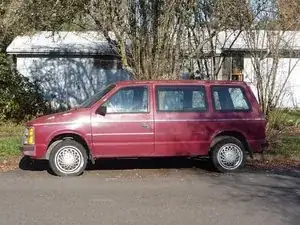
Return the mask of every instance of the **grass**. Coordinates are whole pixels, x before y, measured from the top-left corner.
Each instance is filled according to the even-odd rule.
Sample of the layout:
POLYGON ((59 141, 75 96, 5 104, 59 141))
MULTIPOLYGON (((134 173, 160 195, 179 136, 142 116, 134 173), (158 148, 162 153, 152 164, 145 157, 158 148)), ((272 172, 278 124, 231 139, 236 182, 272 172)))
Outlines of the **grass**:
POLYGON ((289 159, 293 159, 300 160, 300 134, 296 135, 282 135, 272 146, 268 154, 279 157, 289 159))
POLYGON ((280 158, 293 159, 300 160, 300 109, 296 110, 276 110, 272 112, 269 117, 268 124, 268 129, 270 145, 270 150, 269 155, 275 156, 280 158))
POLYGON ((285 125, 290 126, 299 126, 300 124, 300 110, 277 110, 272 113, 276 120, 280 120, 277 122, 280 122, 285 125))
POLYGON ((21 136, 24 130, 24 126, 20 124, 15 124, 10 122, 4 123, 5 122, 0 122, 0 139, 5 138, 3 137, 14 136, 21 136))
POLYGON ((7 158, 20 155, 19 147, 20 143, 20 137, 7 137, 9 138, 1 139, 0 140, 0 159, 7 159, 7 158))
POLYGON ((18 125, 11 123, 0 123, 0 160, 10 159, 8 158, 20 155, 19 149, 19 145, 20 145, 24 127, 22 125, 18 125))
POLYGON ((287 114, 286 115, 288 120, 296 121, 300 119, 300 110, 291 110, 283 113, 287 114))

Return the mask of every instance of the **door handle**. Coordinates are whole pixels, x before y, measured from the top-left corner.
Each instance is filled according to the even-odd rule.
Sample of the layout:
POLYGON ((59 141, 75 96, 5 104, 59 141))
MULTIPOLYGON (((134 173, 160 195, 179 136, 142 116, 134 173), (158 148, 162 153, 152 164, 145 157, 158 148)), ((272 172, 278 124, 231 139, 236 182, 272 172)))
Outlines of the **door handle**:
POLYGON ((147 123, 143 123, 140 125, 144 128, 149 128, 149 125, 147 123))

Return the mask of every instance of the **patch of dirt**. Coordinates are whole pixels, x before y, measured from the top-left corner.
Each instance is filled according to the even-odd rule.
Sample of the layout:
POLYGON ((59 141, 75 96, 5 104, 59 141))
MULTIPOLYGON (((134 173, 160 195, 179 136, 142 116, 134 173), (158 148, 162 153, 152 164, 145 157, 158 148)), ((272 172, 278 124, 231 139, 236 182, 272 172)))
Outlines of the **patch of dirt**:
POLYGON ((20 157, 12 157, 8 159, 0 159, 0 172, 5 172, 17 169, 19 166, 20 157))
POLYGON ((246 167, 257 170, 260 170, 268 172, 283 173, 281 174, 290 173, 295 173, 299 174, 300 172, 300 160, 295 160, 291 159, 268 157, 268 156, 263 159, 257 159, 249 160, 246 165, 246 167))

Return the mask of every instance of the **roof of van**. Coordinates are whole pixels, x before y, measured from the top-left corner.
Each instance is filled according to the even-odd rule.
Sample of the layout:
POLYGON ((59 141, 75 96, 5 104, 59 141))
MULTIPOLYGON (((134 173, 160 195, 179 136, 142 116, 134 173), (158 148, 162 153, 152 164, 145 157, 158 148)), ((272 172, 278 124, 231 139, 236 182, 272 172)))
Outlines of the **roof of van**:
POLYGON ((243 81, 238 81, 220 80, 148 80, 140 81, 130 80, 128 81, 119 81, 115 83, 118 85, 139 84, 179 84, 177 85, 184 84, 223 84, 232 85, 237 84, 241 85, 242 84, 247 84, 243 81))

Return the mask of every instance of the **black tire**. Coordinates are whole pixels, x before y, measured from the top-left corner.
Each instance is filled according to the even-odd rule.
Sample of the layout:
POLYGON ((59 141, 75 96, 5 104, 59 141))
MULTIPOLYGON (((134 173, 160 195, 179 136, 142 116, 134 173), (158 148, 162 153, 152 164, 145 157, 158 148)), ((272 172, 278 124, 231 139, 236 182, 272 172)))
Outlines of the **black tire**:
POLYGON ((19 168, 22 170, 32 170, 33 168, 34 160, 31 158, 29 158, 31 157, 26 155, 22 157, 19 163, 19 168))
POLYGON ((241 141, 234 137, 225 136, 221 138, 217 141, 217 142, 212 148, 210 154, 210 156, 214 166, 217 170, 217 171, 225 173, 226 172, 233 172, 237 171, 245 165, 246 156, 245 152, 245 148, 241 141), (227 160, 225 158, 222 163, 221 156, 223 152, 223 157, 224 155, 224 147, 234 148, 234 150, 237 155, 235 155, 235 156, 239 155, 239 159, 230 169, 230 165, 226 165, 226 163, 230 164, 231 161, 223 162, 227 160))
MULTIPOLYGON (((66 139, 56 145, 53 148, 50 154, 49 159, 49 164, 51 169, 55 175, 60 176, 77 176, 81 175, 84 171, 87 165, 88 158, 87 151, 81 144, 71 139, 66 139), (69 170, 66 168, 66 164, 62 163, 63 160, 59 160, 59 158, 63 156, 65 154, 69 154, 69 158, 70 158, 74 160, 75 157, 78 161, 78 166, 76 166, 73 170, 69 170)), ((66 156, 66 160, 68 160, 68 156, 66 156)), ((74 165, 76 164, 75 162, 74 165)))

